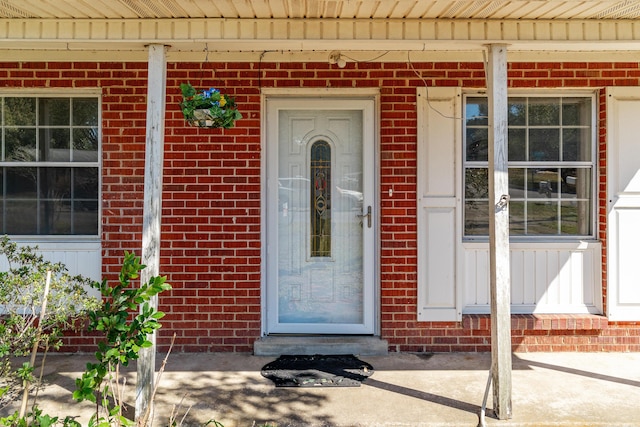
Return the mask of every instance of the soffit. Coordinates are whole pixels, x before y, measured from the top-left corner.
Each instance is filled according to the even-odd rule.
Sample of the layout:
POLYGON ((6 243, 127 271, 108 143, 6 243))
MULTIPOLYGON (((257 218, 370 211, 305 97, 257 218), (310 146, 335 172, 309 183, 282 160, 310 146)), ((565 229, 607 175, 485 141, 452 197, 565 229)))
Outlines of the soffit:
POLYGON ((89 19, 165 19, 169 18, 282 19, 463 19, 506 19, 510 20, 551 19, 640 19, 640 1, 634 0, 181 0, 0 0, 0 18, 89 19))

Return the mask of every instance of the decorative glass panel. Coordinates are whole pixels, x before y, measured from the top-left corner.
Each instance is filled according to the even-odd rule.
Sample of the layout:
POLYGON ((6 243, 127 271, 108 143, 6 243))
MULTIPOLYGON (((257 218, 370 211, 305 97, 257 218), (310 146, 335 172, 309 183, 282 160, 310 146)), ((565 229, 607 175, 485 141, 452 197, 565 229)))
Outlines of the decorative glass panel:
POLYGON ((331 257, 331 147, 326 141, 316 141, 311 148, 311 209, 311 257, 331 257))

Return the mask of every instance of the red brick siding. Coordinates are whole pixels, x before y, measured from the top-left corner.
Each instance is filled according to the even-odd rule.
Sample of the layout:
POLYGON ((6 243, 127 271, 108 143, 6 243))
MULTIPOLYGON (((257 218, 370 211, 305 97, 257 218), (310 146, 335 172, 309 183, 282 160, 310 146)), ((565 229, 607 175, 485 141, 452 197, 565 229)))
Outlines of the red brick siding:
MULTIPOLYGON (((343 70, 324 63, 169 63, 168 68, 161 264, 174 290, 162 297, 160 309, 168 313, 158 342, 165 350, 173 333, 177 334, 175 351, 251 351, 254 340, 260 336, 261 305, 260 292, 261 209, 260 190, 260 88, 378 87, 381 91, 380 105, 381 297, 382 338, 389 340, 391 351, 489 351, 490 330, 487 316, 465 316, 463 323, 417 322, 416 231, 416 134, 417 124, 415 88, 421 85, 478 88, 485 87, 483 63, 438 62, 434 63, 362 63, 349 63, 343 70), (235 97, 244 115, 236 128, 225 130, 196 129, 186 126, 179 109, 179 82, 189 81, 198 88, 216 87, 235 97), (391 185, 394 191, 392 200, 386 195, 391 185)), ((146 103, 146 63, 33 62, 29 63, 0 62, 0 87, 37 88, 101 88, 103 96, 103 274, 110 280, 116 279, 124 250, 139 252, 141 237, 146 103)), ((513 343, 516 350, 640 351, 640 323, 598 323, 597 327, 574 324, 564 327, 566 319, 549 328, 536 327, 533 316, 525 320, 514 316, 513 343)), ((554 63, 509 63, 509 86, 515 88, 573 88, 639 85, 640 71, 637 63, 554 63)), ((600 91, 599 132, 599 236, 605 244, 606 224, 605 97, 600 91)), ((93 338, 87 335, 68 337, 66 350, 92 350, 93 338)), ((606 292, 606 265, 603 261, 604 292, 606 292)))

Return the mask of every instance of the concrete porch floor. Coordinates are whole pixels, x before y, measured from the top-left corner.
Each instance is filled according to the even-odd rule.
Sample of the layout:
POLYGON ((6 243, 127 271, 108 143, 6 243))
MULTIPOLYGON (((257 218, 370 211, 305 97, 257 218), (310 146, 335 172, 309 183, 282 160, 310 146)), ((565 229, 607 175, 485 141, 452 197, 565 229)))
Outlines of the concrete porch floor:
MULTIPOLYGON (((260 374, 261 367, 276 358, 234 353, 208 353, 204 354, 171 354, 161 379, 156 400, 155 426, 166 426, 172 407, 178 404, 178 422, 188 409, 183 425, 197 426, 215 418, 226 427, 248 427, 268 422, 279 427, 295 426, 477 426, 490 363, 490 354, 457 353, 428 355, 424 354, 392 353, 385 356, 359 356, 374 367, 375 373, 359 388, 277 388, 260 374)), ((486 426, 640 426, 640 353, 519 353, 513 355, 513 419, 506 421, 496 420, 488 410, 486 426)), ((88 403, 76 404, 72 398, 75 378, 80 377, 86 363, 93 360, 91 355, 49 355, 46 362, 45 377, 46 386, 39 392, 38 403, 45 413, 61 416, 74 415, 84 426, 95 407, 88 403)), ((135 406, 135 367, 124 374, 127 379, 126 394, 128 404, 135 406)), ((2 416, 11 413, 18 407, 17 403, 2 409, 2 416)), ((488 407, 493 407, 490 393, 488 407)), ((164 355, 158 355, 158 366, 164 355)))

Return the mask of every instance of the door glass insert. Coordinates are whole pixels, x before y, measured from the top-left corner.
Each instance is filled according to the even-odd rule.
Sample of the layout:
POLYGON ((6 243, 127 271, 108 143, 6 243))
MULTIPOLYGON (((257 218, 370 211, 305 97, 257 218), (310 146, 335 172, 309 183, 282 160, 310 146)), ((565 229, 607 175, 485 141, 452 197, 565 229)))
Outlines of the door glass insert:
POLYGON ((331 257, 331 149, 330 145, 325 141, 318 141, 312 144, 311 153, 311 192, 312 196, 310 214, 311 212, 311 257, 331 257))

